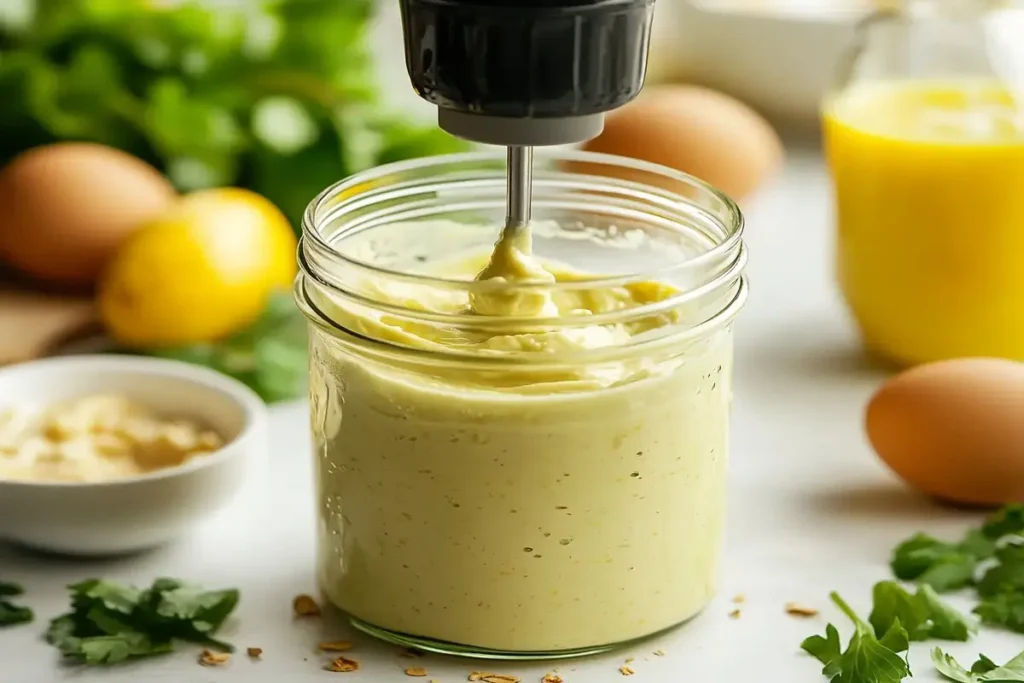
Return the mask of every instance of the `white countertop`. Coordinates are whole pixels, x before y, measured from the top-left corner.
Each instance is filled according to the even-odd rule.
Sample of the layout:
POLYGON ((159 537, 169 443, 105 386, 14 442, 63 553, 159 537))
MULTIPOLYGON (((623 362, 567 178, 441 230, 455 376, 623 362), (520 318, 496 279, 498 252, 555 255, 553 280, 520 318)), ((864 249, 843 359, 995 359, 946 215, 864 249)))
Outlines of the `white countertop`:
MULTIPOLYGON (((270 459, 250 484, 245 497, 182 543, 134 558, 87 562, 41 557, 0 545, 0 577, 26 586, 24 601, 38 612, 35 624, 0 630, 0 683, 164 681, 173 683, 319 681, 341 676, 341 681, 384 683, 418 680, 455 683, 477 669, 519 675, 525 683, 538 683, 545 672, 556 668, 567 683, 603 683, 623 680, 617 668, 632 656, 635 683, 780 683, 819 682, 819 665, 797 649, 803 637, 823 630, 825 618, 799 619, 784 614, 784 603, 794 601, 822 608, 847 638, 851 628, 828 604, 827 592, 838 589, 857 609, 867 609, 873 582, 889 577, 886 560, 893 545, 916 529, 953 535, 978 515, 941 509, 899 485, 866 446, 861 427, 862 406, 885 372, 869 366, 858 354, 855 336, 833 284, 830 253, 832 228, 826 178, 816 150, 793 148, 784 174, 748 208, 751 297, 738 322, 728 536, 719 598, 697 620, 666 637, 623 652, 591 659, 532 665, 489 664, 430 656, 416 662, 430 672, 427 679, 407 679, 402 670, 411 664, 397 650, 350 634, 341 624, 291 620, 291 600, 297 593, 314 592, 312 479, 305 404, 282 405, 273 409, 270 459), (112 668, 70 669, 59 665, 57 653, 39 638, 47 620, 68 608, 65 585, 94 575, 144 584, 161 575, 195 580, 209 587, 240 587, 243 597, 235 620, 223 636, 240 647, 257 646, 265 650, 263 661, 251 662, 241 653, 224 669, 198 667, 193 646, 182 646, 177 654, 112 668), (359 673, 333 674, 320 669, 325 657, 314 652, 316 642, 326 639, 353 639, 357 644, 351 655, 363 665, 359 673), (739 620, 727 617, 735 593, 747 596, 739 620)), ((973 642, 949 648, 972 662, 979 649, 1000 662, 1022 647, 1021 637, 987 632, 973 642)), ((931 642, 914 645, 915 680, 938 680, 926 659, 931 642)))

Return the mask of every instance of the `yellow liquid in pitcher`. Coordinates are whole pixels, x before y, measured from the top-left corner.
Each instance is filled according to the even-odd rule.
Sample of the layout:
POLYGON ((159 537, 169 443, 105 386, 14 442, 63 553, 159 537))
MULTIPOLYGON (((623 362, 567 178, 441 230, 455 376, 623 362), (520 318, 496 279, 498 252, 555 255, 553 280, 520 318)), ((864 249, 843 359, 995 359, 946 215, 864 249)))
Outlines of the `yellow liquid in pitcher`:
POLYGON ((835 188, 838 229, 837 249, 840 284, 870 349, 904 365, 962 356, 999 356, 1024 360, 1024 111, 1015 95, 998 83, 969 82, 900 82, 856 86, 827 101, 824 114, 825 144, 835 188))

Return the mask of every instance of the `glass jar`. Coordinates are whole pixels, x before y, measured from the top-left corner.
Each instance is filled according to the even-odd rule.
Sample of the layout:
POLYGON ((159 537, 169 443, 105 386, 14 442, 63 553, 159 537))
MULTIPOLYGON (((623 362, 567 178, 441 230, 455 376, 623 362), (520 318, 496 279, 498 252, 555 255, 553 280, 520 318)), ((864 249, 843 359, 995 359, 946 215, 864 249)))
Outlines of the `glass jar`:
POLYGON ((1024 102, 1024 56, 1019 39, 1024 33, 1024 9, 989 0, 913 0, 865 21, 840 75, 840 83, 824 102, 824 138, 836 199, 838 276, 843 294, 858 323, 868 349, 904 365, 964 356, 996 356, 1024 360, 1024 102))
POLYGON ((602 155, 565 153, 536 162, 532 227, 535 256, 574 269, 558 282, 513 283, 452 276, 442 267, 466 254, 488 254, 504 220, 505 160, 485 153, 437 157, 380 167, 337 184, 320 195, 306 211, 295 297, 311 322, 311 423, 315 448, 318 527, 318 582, 326 597, 364 631, 399 644, 455 654, 508 658, 560 657, 595 653, 676 626, 697 614, 712 597, 723 524, 732 359, 731 322, 746 298, 741 212, 728 197, 695 179, 655 165, 602 155), (512 318, 468 313, 467 302, 478 296, 570 298, 583 304, 565 314, 512 318))

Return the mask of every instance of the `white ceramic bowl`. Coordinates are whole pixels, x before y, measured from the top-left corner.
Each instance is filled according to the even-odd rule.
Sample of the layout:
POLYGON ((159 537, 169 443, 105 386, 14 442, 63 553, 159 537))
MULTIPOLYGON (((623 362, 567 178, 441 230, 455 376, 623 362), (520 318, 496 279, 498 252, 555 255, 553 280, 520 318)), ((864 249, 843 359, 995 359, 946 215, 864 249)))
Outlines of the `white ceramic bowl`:
POLYGON ((0 408, 26 403, 44 406, 54 402, 97 393, 118 393, 169 416, 193 418, 215 430, 225 439, 226 445, 215 453, 192 460, 179 467, 161 470, 130 478, 98 483, 21 482, 0 480, 0 537, 45 551, 79 555, 104 555, 134 552, 158 546, 177 537, 231 500, 242 486, 252 459, 265 455, 267 440, 267 410, 260 398, 243 384, 206 368, 180 362, 150 358, 110 355, 55 357, 0 369, 0 408))
POLYGON ((655 31, 651 49, 651 81, 677 81, 699 84, 725 92, 749 104, 778 125, 786 127, 813 128, 817 126, 821 100, 834 84, 839 63, 853 41, 858 23, 869 14, 863 2, 826 2, 822 0, 776 0, 772 2, 714 2, 710 0, 657 0, 655 15, 655 31))

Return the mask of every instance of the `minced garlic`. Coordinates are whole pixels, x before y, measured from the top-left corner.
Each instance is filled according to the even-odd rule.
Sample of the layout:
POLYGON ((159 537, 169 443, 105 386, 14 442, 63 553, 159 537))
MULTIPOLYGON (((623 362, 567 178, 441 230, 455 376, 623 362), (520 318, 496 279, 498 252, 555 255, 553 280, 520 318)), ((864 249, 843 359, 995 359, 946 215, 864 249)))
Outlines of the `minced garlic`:
POLYGON ((146 407, 124 396, 112 394, 97 394, 62 402, 41 410, 23 406, 0 410, 0 480, 94 482, 123 478, 181 465, 194 457, 208 454, 224 446, 219 435, 191 421, 161 417, 146 407))

